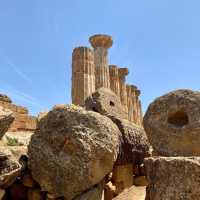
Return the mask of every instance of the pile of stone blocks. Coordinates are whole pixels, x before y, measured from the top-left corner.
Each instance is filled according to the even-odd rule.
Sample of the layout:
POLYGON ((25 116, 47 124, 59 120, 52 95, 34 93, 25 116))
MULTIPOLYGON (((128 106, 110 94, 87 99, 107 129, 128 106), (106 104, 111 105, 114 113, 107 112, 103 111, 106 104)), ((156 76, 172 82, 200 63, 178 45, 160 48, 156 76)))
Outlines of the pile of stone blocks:
POLYGON ((200 200, 200 180, 199 176, 200 170, 200 92, 197 92, 189 90, 177 90, 158 98, 152 103, 150 105, 144 117, 144 127, 150 142, 153 147, 155 156, 150 158, 145 159, 145 165, 147 177, 149 184, 147 188, 146 200, 200 200))

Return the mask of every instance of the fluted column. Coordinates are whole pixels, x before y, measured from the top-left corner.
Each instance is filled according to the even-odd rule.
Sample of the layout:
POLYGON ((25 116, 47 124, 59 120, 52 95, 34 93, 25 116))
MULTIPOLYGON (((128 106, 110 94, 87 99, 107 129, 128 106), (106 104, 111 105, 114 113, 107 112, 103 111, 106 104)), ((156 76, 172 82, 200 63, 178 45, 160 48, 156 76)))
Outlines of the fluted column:
POLYGON ((120 92, 121 102, 124 107, 126 112, 128 113, 127 101, 127 97, 126 84, 126 77, 128 74, 129 73, 128 68, 119 68, 118 70, 119 78, 120 92))
POLYGON ((120 99, 120 91, 119 78, 118 69, 116 65, 111 65, 109 66, 110 82, 110 88, 120 99))
POLYGON ((72 56, 72 102, 73 104, 83 106, 86 98, 95 91, 95 73, 94 58, 94 54, 93 50, 87 47, 78 47, 74 49, 72 56))
POLYGON ((142 119, 141 121, 142 117, 141 115, 142 115, 141 105, 141 101, 140 103, 139 97, 141 93, 141 91, 137 89, 136 92, 136 103, 137 111, 136 109, 137 120, 137 124, 141 126, 142 124, 142 119))
POLYGON ((141 100, 139 100, 139 105, 140 119, 140 125, 143 126, 143 118, 142 105, 141 100))
POLYGON ((94 49, 94 60, 95 66, 96 84, 96 89, 98 89, 102 87, 106 88, 110 88, 110 80, 108 64, 108 47, 109 49, 112 45, 113 41, 112 42, 112 37, 107 35, 102 35, 98 34, 100 35, 95 35, 90 37, 89 40, 91 44, 94 49))
POLYGON ((131 97, 133 108, 133 114, 132 112, 133 118, 133 122, 136 124, 138 124, 138 108, 136 94, 137 87, 135 85, 131 85, 131 97))
POLYGON ((132 90, 132 86, 130 85, 126 85, 127 93, 127 100, 128 114, 128 120, 132 122, 134 122, 134 110, 133 103, 132 90))

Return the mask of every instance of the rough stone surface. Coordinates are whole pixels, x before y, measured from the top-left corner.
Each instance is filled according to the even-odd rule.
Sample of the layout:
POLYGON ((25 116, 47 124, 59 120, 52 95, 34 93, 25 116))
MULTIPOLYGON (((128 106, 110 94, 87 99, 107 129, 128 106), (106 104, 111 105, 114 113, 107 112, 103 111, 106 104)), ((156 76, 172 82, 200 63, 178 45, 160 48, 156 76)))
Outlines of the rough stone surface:
POLYGON ((19 163, 11 158, 6 153, 1 151, 0 154, 0 186, 2 188, 6 188, 12 184, 16 179, 16 177, 20 174, 22 167, 19 163))
POLYGON ((92 110, 99 113, 103 115, 110 116, 115 116, 121 118, 127 119, 127 114, 126 112, 122 106, 120 99, 116 94, 109 89, 105 88, 101 88, 95 92, 89 97, 87 98, 85 102, 85 106, 87 110, 92 110))
POLYGON ((55 196, 59 197, 63 196, 70 200, 100 182, 112 169, 118 153, 118 142, 119 130, 115 124, 110 119, 95 112, 87 111, 79 107, 72 106, 60 106, 56 107, 40 120, 35 134, 33 135, 30 143, 28 152, 29 158, 29 168, 31 169, 33 178, 38 182, 43 190, 55 195, 55 196))
POLYGON ((147 175, 147 179, 149 183, 147 190, 146 200, 199 200, 200 196, 200 180, 199 176, 200 172, 200 157, 153 157, 145 159, 145 166, 147 175))
POLYGON ((95 187, 94 187, 88 191, 80 195, 73 200, 103 200, 103 186, 104 185, 100 184, 98 185, 95 187))
POLYGON ((14 119, 12 112, 0 106, 0 140, 6 132, 10 126, 14 119))
POLYGON ((133 179, 133 184, 137 186, 147 186, 148 184, 148 183, 145 176, 135 176, 133 179))
POLYGON ((38 189, 30 189, 29 188, 28 193, 27 197, 28 195, 28 200, 42 200, 42 198, 41 191, 38 189))
POLYGON ((72 61, 72 102, 73 104, 83 106, 86 98, 90 95, 95 91, 95 71, 94 58, 94 54, 93 50, 87 47, 78 47, 73 50, 72 61))
POLYGON ((9 129, 9 131, 20 131, 18 130, 25 131, 31 131, 35 130, 36 126, 36 117, 35 117, 28 115, 28 111, 27 108, 13 104, 11 99, 7 96, 2 94, 0 94, 0 106, 13 112, 14 120, 9 129))
POLYGON ((10 103, 12 103, 12 101, 7 95, 1 94, 0 95, 0 101, 10 103))
POLYGON ((118 194, 119 194, 125 189, 130 188, 133 184, 133 165, 131 164, 126 164, 128 165, 124 165, 114 166, 113 171, 112 182, 116 187, 115 193, 118 194))
POLYGON ((0 200, 3 200, 3 198, 5 194, 5 190, 4 189, 0 189, 0 200))
POLYGON ((144 117, 144 127, 150 142, 153 147, 155 152, 159 155, 164 156, 199 156, 200 154, 200 116, 200 92, 197 92, 189 90, 178 90, 169 93, 163 96, 158 98, 152 103, 150 105, 144 117))
POLYGON ((126 190, 119 195, 112 200, 144 200, 145 198, 146 191, 146 187, 138 187, 132 186, 132 187, 127 190, 126 190))
POLYGON ((139 165, 143 162, 144 158, 150 156, 150 146, 143 128, 140 127, 127 120, 121 119, 119 119, 112 117, 113 122, 117 125, 121 133, 120 138, 120 142, 119 153, 118 158, 116 162, 116 165, 122 165, 129 164, 131 163, 135 165, 139 165))

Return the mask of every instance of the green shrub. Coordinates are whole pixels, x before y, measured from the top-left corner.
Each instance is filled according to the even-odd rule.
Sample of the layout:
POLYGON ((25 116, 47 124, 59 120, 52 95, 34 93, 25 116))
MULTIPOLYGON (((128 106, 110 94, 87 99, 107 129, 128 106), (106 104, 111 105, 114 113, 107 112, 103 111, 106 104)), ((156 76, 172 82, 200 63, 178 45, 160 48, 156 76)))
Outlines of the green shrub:
POLYGON ((18 146, 19 144, 18 139, 16 138, 12 138, 8 136, 6 136, 7 141, 7 145, 10 146, 18 146))

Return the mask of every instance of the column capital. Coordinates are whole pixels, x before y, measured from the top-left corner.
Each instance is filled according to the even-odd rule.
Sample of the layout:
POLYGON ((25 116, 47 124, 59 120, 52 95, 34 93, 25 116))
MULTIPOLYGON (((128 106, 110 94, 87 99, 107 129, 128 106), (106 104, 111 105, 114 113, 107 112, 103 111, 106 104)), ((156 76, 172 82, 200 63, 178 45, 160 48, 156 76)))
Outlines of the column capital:
POLYGON ((95 48, 100 47, 105 48, 107 49, 111 47, 113 43, 112 37, 108 35, 102 34, 96 34, 98 35, 94 35, 89 38, 89 41, 93 48, 95 48))
POLYGON ((119 77, 124 77, 128 75, 129 73, 129 72, 128 68, 121 68, 117 69, 119 70, 119 77))

